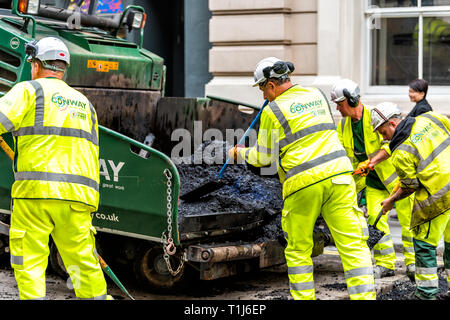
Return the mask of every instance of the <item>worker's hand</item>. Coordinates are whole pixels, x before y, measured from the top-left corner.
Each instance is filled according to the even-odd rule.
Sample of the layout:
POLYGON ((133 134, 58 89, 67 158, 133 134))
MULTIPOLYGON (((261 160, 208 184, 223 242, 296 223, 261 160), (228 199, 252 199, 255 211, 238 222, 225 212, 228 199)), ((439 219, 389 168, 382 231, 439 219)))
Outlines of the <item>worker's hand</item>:
POLYGON ((234 163, 238 162, 237 161, 238 156, 241 149, 245 147, 244 146, 239 144, 233 147, 234 148, 229 149, 228 154, 229 157, 234 160, 234 163))
POLYGON ((388 212, 394 207, 395 201, 393 198, 394 197, 390 197, 381 202, 381 204, 383 208, 383 215, 384 215, 388 212))
POLYGON ((352 175, 359 175, 363 177, 367 176, 369 174, 370 170, 373 170, 373 166, 372 168, 369 167, 370 161, 370 159, 367 160, 359 163, 357 168, 353 173, 352 175))
POLYGON ((369 159, 369 164, 368 162, 367 168, 372 171, 374 170, 375 165, 373 161, 371 160, 373 159, 369 159))

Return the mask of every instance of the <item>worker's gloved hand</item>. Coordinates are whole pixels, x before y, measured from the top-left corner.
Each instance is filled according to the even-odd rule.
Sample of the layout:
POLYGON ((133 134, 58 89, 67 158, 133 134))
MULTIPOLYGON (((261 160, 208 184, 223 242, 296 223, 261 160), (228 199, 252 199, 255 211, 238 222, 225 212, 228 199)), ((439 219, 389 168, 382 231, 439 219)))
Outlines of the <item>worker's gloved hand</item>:
POLYGON ((353 173, 352 175, 359 175, 363 177, 367 176, 371 170, 374 170, 373 166, 370 166, 370 159, 367 160, 363 162, 360 162, 357 168, 353 173))
POLYGON ((234 160, 234 163, 238 162, 237 161, 238 156, 240 149, 244 148, 244 145, 241 145, 239 144, 235 146, 228 151, 229 158, 234 160))
POLYGON ((369 168, 367 169, 374 170, 375 165, 371 162, 371 159, 368 160, 369 162, 367 167, 369 168))

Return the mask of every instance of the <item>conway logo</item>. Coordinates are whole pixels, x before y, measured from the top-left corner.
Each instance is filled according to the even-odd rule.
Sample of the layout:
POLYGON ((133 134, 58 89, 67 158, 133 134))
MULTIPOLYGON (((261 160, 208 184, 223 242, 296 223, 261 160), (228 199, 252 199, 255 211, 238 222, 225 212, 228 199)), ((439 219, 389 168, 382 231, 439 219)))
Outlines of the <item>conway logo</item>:
POLYGON ((63 97, 58 93, 54 93, 51 99, 51 100, 58 108, 61 112, 62 111, 66 110, 69 106, 71 108, 75 108, 85 110, 86 108, 86 104, 87 103, 76 100, 68 98, 63 97))
POLYGON ((291 113, 298 113, 300 114, 310 109, 314 109, 322 107, 322 100, 315 100, 317 101, 313 101, 306 103, 303 104, 299 103, 293 103, 290 108, 291 113))
POLYGON ((419 143, 425 138, 433 139, 434 137, 438 135, 438 131, 436 129, 435 130, 431 124, 428 124, 419 132, 415 134, 410 138, 411 142, 415 144, 419 143))
POLYGON ((416 143, 417 143, 421 142, 423 138, 423 134, 421 133, 417 133, 419 134, 414 134, 411 138, 411 142, 416 143))

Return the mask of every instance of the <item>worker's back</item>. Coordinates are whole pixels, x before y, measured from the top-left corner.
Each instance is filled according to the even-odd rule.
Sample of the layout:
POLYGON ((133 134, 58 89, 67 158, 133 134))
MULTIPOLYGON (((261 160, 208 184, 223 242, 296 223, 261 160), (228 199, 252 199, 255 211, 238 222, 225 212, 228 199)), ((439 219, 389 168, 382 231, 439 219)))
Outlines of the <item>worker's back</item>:
POLYGON ((317 88, 306 88, 299 86, 292 86, 268 105, 270 110, 266 113, 272 118, 275 128, 279 130, 280 165, 283 171, 280 175, 283 185, 283 194, 284 198, 296 191, 333 176, 352 171, 352 166, 339 139, 327 100, 323 94, 317 88))
POLYGON ((448 210, 450 206, 450 166, 448 160, 450 157, 449 135, 450 129, 450 123, 447 117, 438 114, 433 112, 428 112, 415 118, 415 120, 408 138, 401 144, 393 150, 392 155, 393 164, 398 168, 397 172, 403 184, 408 185, 417 190, 415 193, 415 202, 412 215, 411 227, 414 227, 439 215, 448 210))
POLYGON ((16 138, 16 157, 14 167, 15 182, 12 188, 12 198, 41 199, 57 199, 81 202, 97 208, 99 197, 99 165, 98 130, 96 113, 89 101, 84 95, 67 85, 64 81, 54 78, 44 78, 33 81, 18 83, 5 97, 15 108, 9 110, 7 116, 13 125, 13 134, 16 138))

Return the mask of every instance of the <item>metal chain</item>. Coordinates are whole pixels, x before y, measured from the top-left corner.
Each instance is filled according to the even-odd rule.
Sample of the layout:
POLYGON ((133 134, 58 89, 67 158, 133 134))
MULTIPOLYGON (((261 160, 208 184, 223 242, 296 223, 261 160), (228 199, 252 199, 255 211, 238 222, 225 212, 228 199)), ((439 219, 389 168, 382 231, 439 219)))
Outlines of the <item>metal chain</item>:
POLYGON ((182 269, 184 265, 184 253, 180 259, 180 263, 176 271, 174 271, 171 265, 169 255, 174 255, 176 252, 176 247, 173 242, 172 233, 172 178, 172 174, 169 169, 165 169, 164 174, 167 179, 167 225, 168 223, 167 232, 168 236, 167 237, 164 231, 162 234, 163 248, 164 254, 163 256, 166 263, 168 269, 172 276, 176 276, 182 269))

